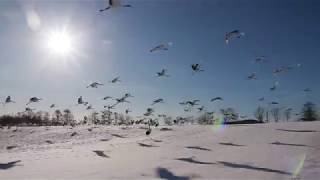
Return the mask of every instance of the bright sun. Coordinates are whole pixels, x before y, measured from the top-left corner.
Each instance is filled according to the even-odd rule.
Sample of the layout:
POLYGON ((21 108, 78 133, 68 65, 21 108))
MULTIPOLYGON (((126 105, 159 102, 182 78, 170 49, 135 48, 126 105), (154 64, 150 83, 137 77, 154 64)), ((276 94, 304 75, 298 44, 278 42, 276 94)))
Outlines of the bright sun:
POLYGON ((49 50, 53 53, 59 55, 69 55, 72 50, 72 39, 70 35, 66 32, 64 31, 60 31, 62 32, 53 32, 49 34, 48 45, 49 50))

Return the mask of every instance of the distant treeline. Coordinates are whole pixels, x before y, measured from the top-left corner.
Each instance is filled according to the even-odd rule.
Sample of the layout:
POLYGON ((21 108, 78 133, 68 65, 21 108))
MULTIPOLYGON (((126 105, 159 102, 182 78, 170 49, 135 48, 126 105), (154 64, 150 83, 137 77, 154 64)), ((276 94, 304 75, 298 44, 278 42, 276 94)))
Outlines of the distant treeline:
MULTIPOLYGON (((84 116, 82 120, 75 120, 74 116, 69 109, 61 110, 57 109, 52 113, 40 111, 36 112, 30 111, 20 112, 14 115, 4 115, 0 116, 0 126, 59 126, 70 125, 72 126, 84 124, 116 125, 134 125, 132 124, 159 125, 159 119, 162 120, 165 125, 182 124, 202 124, 206 125, 215 123, 218 118, 212 113, 204 112, 199 114, 196 118, 192 116, 188 117, 177 117, 174 119, 169 116, 164 116, 160 118, 156 116, 148 117, 143 117, 134 119, 130 116, 119 113, 106 110, 99 113, 95 111, 88 116, 84 116)), ((224 124, 250 124, 271 122, 271 118, 275 122, 279 122, 279 120, 289 121, 291 118, 299 121, 315 121, 320 119, 315 104, 308 102, 303 107, 301 113, 293 114, 294 118, 292 118, 292 108, 286 108, 286 109, 275 107, 270 109, 259 106, 254 112, 254 117, 257 119, 246 119, 245 116, 240 116, 233 107, 220 110, 221 112, 224 124)))
POLYGON ((16 125, 25 126, 53 126, 70 125, 74 125, 76 122, 73 115, 69 109, 65 109, 62 113, 60 110, 56 110, 51 116, 49 112, 37 111, 39 112, 34 112, 30 110, 24 112, 20 112, 14 115, 4 115, 0 117, 0 125, 5 126, 12 126, 16 125))

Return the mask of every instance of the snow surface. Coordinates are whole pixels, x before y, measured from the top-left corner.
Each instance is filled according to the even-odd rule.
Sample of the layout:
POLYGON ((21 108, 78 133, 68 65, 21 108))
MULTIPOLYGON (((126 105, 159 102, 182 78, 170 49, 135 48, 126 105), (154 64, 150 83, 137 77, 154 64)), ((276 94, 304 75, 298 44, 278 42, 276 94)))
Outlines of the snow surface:
POLYGON ((231 125, 221 129, 217 129, 212 126, 189 125, 168 127, 168 131, 160 131, 163 126, 153 129, 150 136, 146 136, 143 127, 86 126, 74 127, 13 127, 0 129, 0 179, 143 179, 153 179, 157 178, 170 179, 309 179, 320 180, 320 122, 291 122, 289 123, 277 123, 246 125, 231 125), (299 164, 303 165, 302 171, 298 171, 299 164), (294 177, 294 172, 300 172, 298 176, 294 177), (305 155, 305 163, 302 162, 305 155))

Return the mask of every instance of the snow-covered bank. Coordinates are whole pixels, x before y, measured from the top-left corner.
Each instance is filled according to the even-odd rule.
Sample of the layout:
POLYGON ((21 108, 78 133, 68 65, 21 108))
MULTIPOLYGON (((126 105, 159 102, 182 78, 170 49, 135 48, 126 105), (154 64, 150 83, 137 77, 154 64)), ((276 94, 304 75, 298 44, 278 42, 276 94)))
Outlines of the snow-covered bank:
POLYGON ((0 129, 0 179, 99 179, 122 178, 147 179, 154 178, 177 179, 201 178, 212 179, 291 179, 293 174, 299 171, 299 165, 304 164, 300 175, 300 179, 318 179, 320 175, 320 122, 298 122, 294 123, 288 123, 245 125, 230 125, 221 130, 210 126, 171 126, 172 130, 160 131, 160 127, 153 130, 151 136, 145 136, 145 130, 137 127, 132 128, 106 127, 68 127, 23 127, 7 129, 0 129), (305 163, 302 163, 305 156, 305 163))

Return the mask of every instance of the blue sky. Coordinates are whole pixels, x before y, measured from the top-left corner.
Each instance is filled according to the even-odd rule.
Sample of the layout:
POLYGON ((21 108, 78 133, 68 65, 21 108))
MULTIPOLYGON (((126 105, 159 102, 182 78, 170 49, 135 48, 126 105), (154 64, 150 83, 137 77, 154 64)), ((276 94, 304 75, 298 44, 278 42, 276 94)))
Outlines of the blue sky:
POLYGON ((105 6, 104 1, 0 1, 0 63, 0 101, 10 94, 17 103, 0 107, 0 113, 12 113, 24 110, 28 98, 35 96, 43 98, 42 102, 31 106, 41 110, 49 110, 50 104, 55 103, 60 109, 69 108, 78 116, 88 113, 84 108, 74 106, 77 97, 81 95, 97 110, 101 110, 104 103, 101 99, 106 95, 119 97, 128 91, 136 97, 129 99, 132 103, 119 105, 116 110, 121 112, 130 107, 133 115, 141 115, 154 99, 163 98, 167 103, 154 106, 156 112, 174 115, 184 115, 197 114, 196 112, 185 114, 178 102, 191 99, 201 99, 200 104, 205 105, 207 110, 218 112, 220 108, 233 107, 242 115, 252 116, 254 109, 259 105, 265 105, 272 101, 278 101, 281 107, 293 107, 295 112, 299 111, 304 102, 309 101, 319 104, 320 99, 319 70, 319 61, 320 53, 319 38, 320 26, 318 20, 320 16, 320 2, 313 0, 302 1, 298 0, 192 0, 128 0, 123 3, 131 4, 132 8, 111 9, 102 13, 97 11, 105 6), (66 56, 52 55, 46 47, 49 32, 60 31, 65 28, 73 39, 74 51, 66 56), (245 32, 245 36, 226 45, 224 41, 224 34, 237 29, 245 32), (282 66, 291 65, 301 63, 301 67, 277 76, 272 76, 272 70, 282 66), (172 41, 169 51, 150 53, 150 49, 159 44, 172 41), (104 87, 97 89, 87 89, 86 85, 93 80, 105 83, 104 87), (192 75, 191 63, 200 63, 206 71, 192 75), (253 63, 254 56, 266 55, 268 62, 261 65, 253 63), (39 22, 35 29, 28 19, 30 12, 35 13, 39 22), (169 78, 160 79, 155 76, 163 68, 168 69, 169 78), (268 91, 276 80, 280 83, 278 91, 273 92, 268 91), (217 96, 224 97, 224 102, 210 103, 210 99, 217 96), (122 82, 113 85, 107 82, 119 75, 122 82), (251 82, 245 78, 256 71, 258 79, 251 82), (312 93, 307 94, 302 91, 306 88, 312 89, 312 93), (265 97, 266 102, 257 102, 259 97, 265 97))

